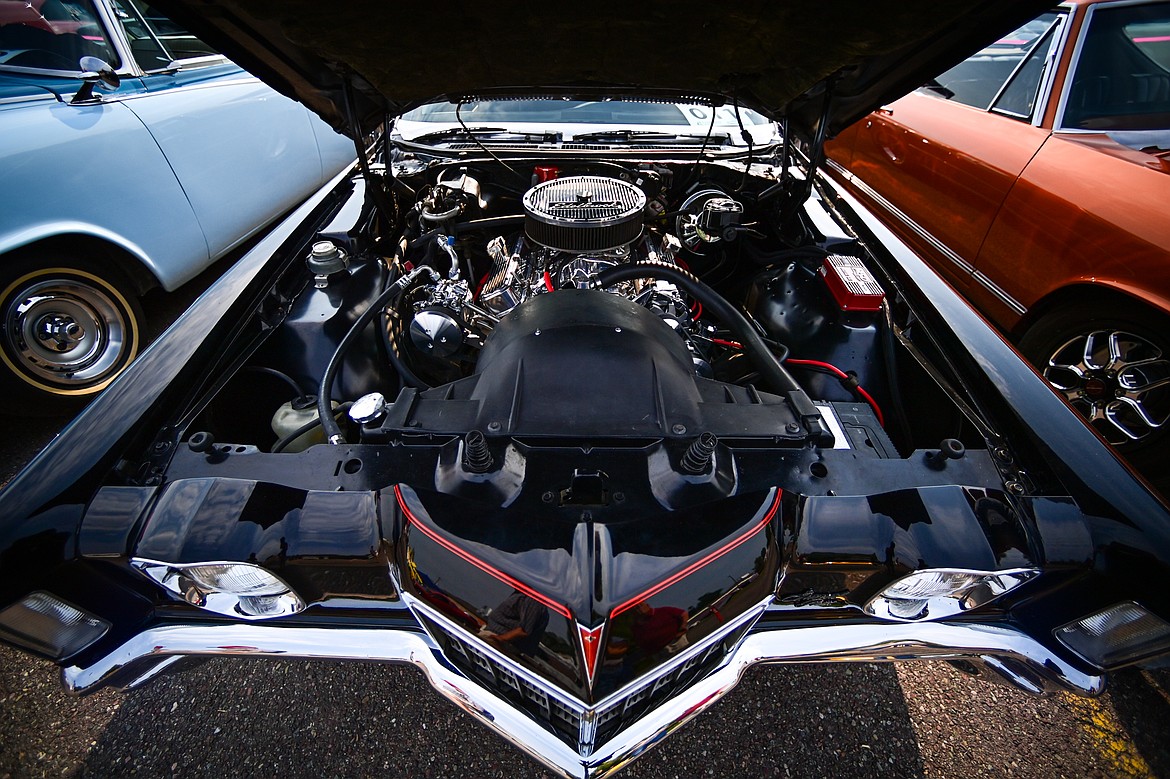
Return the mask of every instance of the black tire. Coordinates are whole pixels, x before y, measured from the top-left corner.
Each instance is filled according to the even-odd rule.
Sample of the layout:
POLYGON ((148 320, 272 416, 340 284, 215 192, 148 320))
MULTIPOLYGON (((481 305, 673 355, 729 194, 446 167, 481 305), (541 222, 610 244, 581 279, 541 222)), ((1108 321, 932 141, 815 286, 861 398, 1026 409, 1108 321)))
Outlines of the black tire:
POLYGON ((1062 393, 1099 433, 1141 471, 1150 474, 1155 467, 1164 469, 1168 451, 1170 427, 1170 319, 1131 302, 1123 304, 1109 301, 1060 308, 1037 321, 1019 341, 1020 350, 1058 391, 1062 393))
POLYGON ((41 415, 73 412, 108 385, 136 357, 142 345, 143 311, 128 279, 110 263, 101 263, 54 252, 39 252, 0 258, 0 377, 6 396, 17 402, 4 408, 9 413, 41 415))

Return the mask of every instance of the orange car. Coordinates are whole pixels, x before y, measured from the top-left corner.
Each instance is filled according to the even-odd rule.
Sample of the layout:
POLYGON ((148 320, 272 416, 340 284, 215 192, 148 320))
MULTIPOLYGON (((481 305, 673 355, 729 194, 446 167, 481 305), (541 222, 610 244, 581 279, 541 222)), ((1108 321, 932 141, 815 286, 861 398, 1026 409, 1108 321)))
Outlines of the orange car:
POLYGON ((1170 413, 1170 2, 1074 0, 1046 13, 917 90, 851 126, 826 148, 830 173, 870 206, 1003 330, 1102 435, 1148 473, 1166 447, 1170 413))

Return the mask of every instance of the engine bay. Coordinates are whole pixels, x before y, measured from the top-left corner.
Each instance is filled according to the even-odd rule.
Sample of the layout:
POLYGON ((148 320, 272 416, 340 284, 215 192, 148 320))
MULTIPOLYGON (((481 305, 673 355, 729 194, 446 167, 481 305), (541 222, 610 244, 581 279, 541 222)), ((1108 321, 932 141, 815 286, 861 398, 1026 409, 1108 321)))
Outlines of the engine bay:
MULTIPOLYGON (((588 159, 469 163, 401 154, 392 161, 394 187, 388 208, 349 207, 318 234, 274 325, 248 362, 205 407, 190 429, 230 443, 223 451, 293 454, 323 443, 433 451, 418 476, 443 491, 476 495, 508 506, 526 482, 523 451, 638 451, 644 487, 661 507, 674 508, 780 482, 786 468, 805 494, 863 494, 888 486, 952 483, 965 468, 964 483, 1002 487, 1001 466, 987 451, 983 434, 913 341, 913 327, 896 325, 897 305, 871 270, 865 245, 837 222, 817 195, 788 218, 775 202, 781 189, 777 169, 728 164, 621 163, 588 159), (882 459, 895 478, 872 469, 882 459)), ((551 493, 567 492, 577 474, 614 472, 615 463, 568 469, 551 493)), ((169 475, 194 474, 174 462, 169 475)))

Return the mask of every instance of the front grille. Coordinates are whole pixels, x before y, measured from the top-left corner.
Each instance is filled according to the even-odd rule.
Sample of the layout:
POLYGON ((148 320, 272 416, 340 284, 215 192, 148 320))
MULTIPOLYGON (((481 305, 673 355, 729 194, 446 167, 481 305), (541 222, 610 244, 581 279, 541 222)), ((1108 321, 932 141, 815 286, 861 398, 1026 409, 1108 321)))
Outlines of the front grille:
POLYGON ((602 702, 602 706, 596 710, 597 743, 602 743, 682 691, 697 683, 716 670, 733 651, 753 623, 749 620, 730 633, 689 657, 685 662, 659 677, 649 677, 654 680, 628 694, 622 691, 602 702))
POLYGON ((709 644, 703 644, 678 664, 668 666, 659 676, 652 672, 641 680, 641 686, 626 688, 608 697, 592 708, 532 679, 509 661, 490 653, 458 628, 428 613, 419 613, 423 623, 439 645, 445 657, 459 670, 544 725, 569 745, 585 754, 596 744, 603 743, 676 695, 705 678, 720 667, 746 634, 755 619, 746 619, 731 631, 709 644))
POLYGON ((534 719, 547 725, 566 742, 576 747, 579 741, 584 707, 578 707, 534 683, 504 662, 490 654, 467 638, 455 634, 450 628, 424 617, 424 624, 439 644, 447 659, 461 671, 525 712, 534 719))

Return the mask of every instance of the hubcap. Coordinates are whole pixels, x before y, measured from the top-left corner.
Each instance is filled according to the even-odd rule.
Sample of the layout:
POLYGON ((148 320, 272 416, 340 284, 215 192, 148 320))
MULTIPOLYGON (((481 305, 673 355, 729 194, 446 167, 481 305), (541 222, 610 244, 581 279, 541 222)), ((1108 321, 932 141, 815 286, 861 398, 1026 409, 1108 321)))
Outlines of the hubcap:
POLYGON ((107 291, 79 280, 57 278, 35 281, 12 296, 4 312, 5 350, 15 358, 16 367, 32 377, 65 388, 83 388, 99 383, 120 369, 130 333, 127 312, 107 291))
POLYGON ((1072 338, 1057 349, 1049 359, 1043 373, 1046 379, 1070 401, 1111 444, 1120 445, 1138 443, 1156 433, 1170 418, 1170 362, 1159 347, 1147 339, 1124 331, 1098 330, 1072 338))

